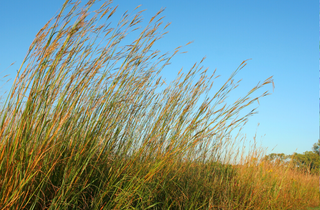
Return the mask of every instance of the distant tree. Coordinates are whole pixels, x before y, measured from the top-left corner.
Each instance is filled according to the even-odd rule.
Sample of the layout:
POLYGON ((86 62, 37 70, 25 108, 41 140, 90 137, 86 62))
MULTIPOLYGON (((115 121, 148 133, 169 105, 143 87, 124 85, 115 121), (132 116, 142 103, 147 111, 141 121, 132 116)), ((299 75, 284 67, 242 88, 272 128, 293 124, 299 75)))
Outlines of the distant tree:
POLYGON ((292 155, 293 161, 295 166, 305 172, 307 172, 310 174, 315 174, 319 172, 320 164, 320 160, 318 154, 312 151, 307 151, 302 154, 294 153, 293 157, 292 155))
POLYGON ((313 143, 312 151, 319 155, 320 143, 320 139, 318 139, 318 142, 314 144, 313 143))
POLYGON ((290 156, 286 155, 283 153, 272 153, 270 154, 265 156, 262 160, 264 161, 268 161, 274 163, 280 164, 284 164, 288 163, 289 160, 290 162, 290 156))
POLYGON ((302 171, 311 174, 319 174, 320 166, 319 150, 320 148, 320 140, 319 138, 318 142, 313 145, 312 150, 313 151, 307 151, 302 154, 296 153, 292 155, 286 155, 283 153, 272 153, 268 155, 267 155, 261 160, 263 161, 267 161, 275 164, 286 165, 292 161, 293 165, 293 167, 297 168, 302 171))

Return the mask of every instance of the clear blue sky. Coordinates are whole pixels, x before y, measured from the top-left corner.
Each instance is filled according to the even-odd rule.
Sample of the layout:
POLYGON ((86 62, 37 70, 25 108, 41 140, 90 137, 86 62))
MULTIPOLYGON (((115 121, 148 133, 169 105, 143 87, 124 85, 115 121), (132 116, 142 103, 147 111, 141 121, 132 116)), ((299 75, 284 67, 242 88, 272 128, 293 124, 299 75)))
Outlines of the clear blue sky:
MULTIPOLYGON (((193 40, 193 44, 186 47, 187 54, 178 55, 163 72, 167 80, 173 80, 181 67, 187 71, 194 63, 199 61, 206 55, 205 65, 212 71, 217 68, 217 73, 221 75, 219 79, 222 83, 234 71, 243 60, 253 58, 244 69, 237 75, 238 79, 243 79, 241 84, 234 97, 237 98, 244 94, 258 83, 273 75, 275 84, 275 89, 273 94, 261 100, 257 115, 251 117, 245 131, 249 140, 253 137, 256 131, 257 124, 261 123, 258 130, 258 141, 262 140, 262 145, 271 149, 278 145, 272 152, 291 154, 296 151, 300 153, 309 150, 319 137, 319 4, 317 0, 304 1, 300 0, 283 1, 273 0, 240 0, 209 0, 192 1, 188 0, 164 0, 160 1, 142 0, 119 0, 114 3, 119 5, 119 16, 126 10, 132 11, 137 5, 142 4, 142 9, 148 9, 144 14, 146 21, 164 6, 166 9, 164 22, 171 22, 168 35, 163 39, 158 47, 165 52, 193 40)), ((0 2, 0 75, 10 74, 14 76, 35 36, 41 27, 58 12, 65 0, 12 0, 0 2), (17 62, 12 66, 8 68, 12 62, 17 62)), ((1 90, 9 89, 8 85, 1 90)))

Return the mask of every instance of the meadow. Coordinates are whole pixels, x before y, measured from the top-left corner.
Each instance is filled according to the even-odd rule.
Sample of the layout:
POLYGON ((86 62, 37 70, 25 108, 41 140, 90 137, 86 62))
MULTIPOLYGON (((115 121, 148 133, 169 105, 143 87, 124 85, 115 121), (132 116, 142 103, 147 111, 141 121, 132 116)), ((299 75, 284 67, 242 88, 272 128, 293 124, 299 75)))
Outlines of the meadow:
POLYGON ((117 24, 109 24, 116 11, 107 0, 98 10, 91 11, 95 1, 90 1, 81 8, 79 3, 66 1, 58 15, 47 23, 39 32, 31 45, 14 81, 8 96, 4 99, 0 117, 0 209, 302 209, 319 206, 319 176, 302 172, 291 166, 261 160, 266 152, 253 143, 246 154, 242 144, 241 129, 251 115, 255 114, 255 108, 245 111, 261 98, 269 95, 269 91, 260 93, 263 88, 273 85, 272 76, 229 105, 225 99, 241 83, 233 81, 235 76, 246 64, 246 60, 242 62, 229 78, 214 94, 210 93, 218 76, 202 66, 203 60, 195 64, 188 72, 180 71, 175 80, 167 84, 161 76, 162 69, 169 65, 171 60, 183 47, 177 47, 171 54, 152 49, 153 45, 166 34, 167 25, 162 24, 161 10, 142 28, 142 11, 135 10, 133 14, 124 14, 117 24), (132 32, 139 35, 130 42, 132 32))

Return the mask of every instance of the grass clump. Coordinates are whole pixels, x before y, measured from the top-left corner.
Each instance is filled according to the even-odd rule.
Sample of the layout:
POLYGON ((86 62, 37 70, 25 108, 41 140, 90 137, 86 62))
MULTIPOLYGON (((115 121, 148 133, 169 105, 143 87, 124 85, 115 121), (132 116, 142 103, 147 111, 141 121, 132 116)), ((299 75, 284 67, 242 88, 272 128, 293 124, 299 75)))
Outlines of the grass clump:
MULTIPOLYGON (((0 152, 0 209, 209 209, 262 209, 268 206, 284 208, 297 204, 302 205, 303 201, 283 201, 288 198, 297 198, 306 192, 304 199, 314 200, 314 196, 309 196, 312 186, 304 183, 313 183, 313 177, 298 180, 296 185, 289 184, 288 178, 275 178, 267 173, 268 168, 249 164, 231 165, 232 152, 224 150, 232 143, 231 132, 242 126, 255 111, 240 115, 242 110, 260 98, 266 96, 269 92, 264 92, 261 96, 250 98, 252 94, 266 85, 272 83, 272 76, 229 106, 225 102, 225 98, 239 84, 232 81, 237 72, 246 65, 245 60, 213 96, 208 96, 216 74, 208 75, 207 70, 201 66, 202 61, 194 65, 187 74, 180 71, 176 79, 166 86, 161 76, 161 71, 179 51, 180 46, 171 54, 162 54, 158 51, 151 50, 154 43, 166 33, 160 17, 161 11, 151 18, 146 27, 138 28, 142 20, 141 11, 132 17, 125 13, 117 24, 113 25, 110 21, 117 9, 111 7, 111 1, 107 1, 94 12, 90 12, 96 1, 90 1, 81 8, 79 2, 72 2, 67 0, 63 6, 60 13, 40 30, 31 46, 19 70, 10 92, 1 111, 0 133, 1 137, 0 152), (133 31, 140 33, 136 39, 129 41, 133 31), (267 177, 258 181, 257 176, 267 177), (280 189, 290 190, 284 194, 280 189), (204 97, 202 103, 199 97, 204 97)), ((287 177, 294 177, 293 173, 287 177)))

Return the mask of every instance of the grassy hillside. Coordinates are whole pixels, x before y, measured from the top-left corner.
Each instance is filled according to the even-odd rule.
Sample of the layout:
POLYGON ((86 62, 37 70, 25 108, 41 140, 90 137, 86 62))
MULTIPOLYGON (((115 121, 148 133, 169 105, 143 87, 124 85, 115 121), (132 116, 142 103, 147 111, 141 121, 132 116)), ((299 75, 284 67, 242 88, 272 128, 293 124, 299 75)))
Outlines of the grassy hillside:
POLYGON ((273 83, 272 76, 230 105, 224 99, 239 85, 232 78, 246 65, 245 60, 217 92, 208 94, 216 77, 215 73, 211 74, 198 63, 187 73, 179 73, 176 80, 166 85, 161 76, 161 71, 181 47, 176 48, 172 54, 162 54, 151 47, 164 35, 165 29, 160 20, 161 11, 151 18, 147 26, 139 29, 142 12, 125 16, 116 24, 108 25, 116 8, 110 8, 108 2, 92 13, 93 0, 81 8, 66 1, 59 15, 40 30, 30 47, 28 53, 19 70, 9 95, 1 109, 0 122, 1 139, 0 146, 0 209, 293 209, 319 205, 318 177, 300 172, 293 168, 260 161, 264 151, 252 147, 248 157, 235 142, 242 140, 233 132, 242 127, 255 110, 245 113, 245 109, 260 98, 268 95, 268 91, 259 94, 262 88, 273 83), (131 41, 129 34, 137 29, 141 34, 131 41))

